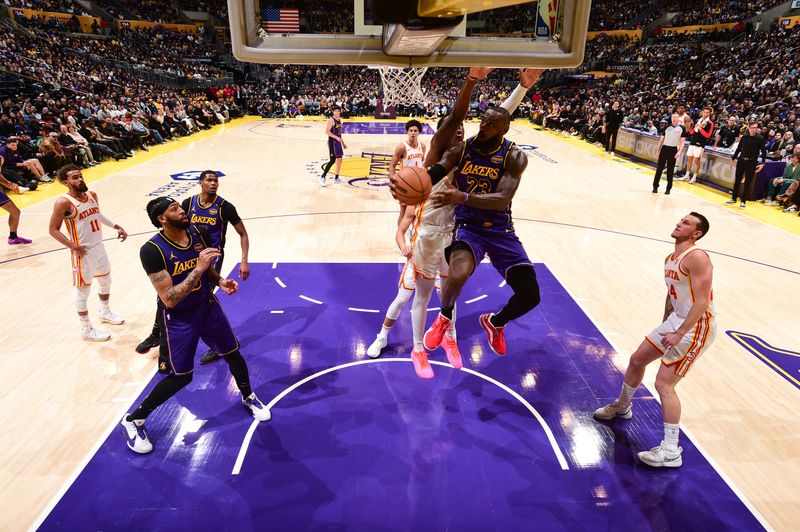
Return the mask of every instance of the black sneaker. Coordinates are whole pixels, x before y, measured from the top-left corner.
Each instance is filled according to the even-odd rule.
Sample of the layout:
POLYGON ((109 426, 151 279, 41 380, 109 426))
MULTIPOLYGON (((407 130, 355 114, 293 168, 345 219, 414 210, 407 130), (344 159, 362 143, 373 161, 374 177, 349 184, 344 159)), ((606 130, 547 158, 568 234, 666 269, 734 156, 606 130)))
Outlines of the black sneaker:
POLYGON ((213 350, 209 349, 200 359, 200 364, 203 365, 208 364, 214 362, 220 358, 220 355, 213 350))
POLYGON ((151 348, 158 347, 160 343, 160 337, 151 333, 147 338, 137 345, 135 349, 137 353, 144 354, 148 352, 151 348))

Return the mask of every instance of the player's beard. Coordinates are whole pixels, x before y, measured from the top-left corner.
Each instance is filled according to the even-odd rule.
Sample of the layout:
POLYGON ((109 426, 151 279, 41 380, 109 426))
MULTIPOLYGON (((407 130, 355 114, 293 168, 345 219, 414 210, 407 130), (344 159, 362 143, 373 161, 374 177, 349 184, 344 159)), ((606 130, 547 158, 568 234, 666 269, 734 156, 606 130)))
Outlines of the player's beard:
POLYGON ((81 183, 76 189, 78 192, 83 193, 88 191, 88 187, 85 183, 81 183))
POLYGON ((190 225, 188 221, 176 220, 169 220, 169 219, 165 221, 171 226, 176 229, 180 230, 184 230, 188 229, 189 225, 190 225))

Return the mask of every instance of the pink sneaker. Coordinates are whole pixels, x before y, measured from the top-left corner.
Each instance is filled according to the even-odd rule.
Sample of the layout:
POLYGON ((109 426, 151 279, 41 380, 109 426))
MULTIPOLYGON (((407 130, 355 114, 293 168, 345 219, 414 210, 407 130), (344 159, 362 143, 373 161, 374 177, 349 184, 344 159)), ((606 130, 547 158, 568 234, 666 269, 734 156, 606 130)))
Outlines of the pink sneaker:
POLYGON ((449 363, 456 369, 460 370, 463 366, 462 359, 458 347, 456 339, 446 335, 443 340, 441 345, 445 351, 449 363))
POLYGON ((17 237, 13 238, 9 237, 7 241, 8 245, 28 244, 32 243, 32 240, 17 236, 17 237))
POLYGON ((442 342, 444 336, 450 325, 451 321, 440 313, 429 329, 425 332, 423 340, 424 347, 428 350, 436 350, 442 342))
POLYGON ((411 356, 412 361, 416 374, 423 379, 432 379, 434 375, 432 368, 428 360, 426 352, 424 351, 412 351, 411 356))
POLYGON ((490 319, 493 314, 487 314, 480 315, 479 321, 481 326, 487 334, 489 345, 494 353, 501 356, 506 354, 506 344, 504 336, 504 331, 505 327, 496 327, 491 323, 490 319))

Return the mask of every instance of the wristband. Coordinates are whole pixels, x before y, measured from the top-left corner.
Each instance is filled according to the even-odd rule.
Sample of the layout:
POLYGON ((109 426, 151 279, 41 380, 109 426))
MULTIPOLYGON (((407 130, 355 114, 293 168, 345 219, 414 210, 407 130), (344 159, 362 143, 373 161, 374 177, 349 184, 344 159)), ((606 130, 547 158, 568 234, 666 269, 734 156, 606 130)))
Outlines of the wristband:
POLYGON ((468 75, 467 78, 467 80, 472 81, 478 81, 478 78, 474 77, 470 75, 468 75))
POLYGON ((469 197, 469 194, 466 192, 464 192, 464 200, 463 205, 467 205, 469 197))

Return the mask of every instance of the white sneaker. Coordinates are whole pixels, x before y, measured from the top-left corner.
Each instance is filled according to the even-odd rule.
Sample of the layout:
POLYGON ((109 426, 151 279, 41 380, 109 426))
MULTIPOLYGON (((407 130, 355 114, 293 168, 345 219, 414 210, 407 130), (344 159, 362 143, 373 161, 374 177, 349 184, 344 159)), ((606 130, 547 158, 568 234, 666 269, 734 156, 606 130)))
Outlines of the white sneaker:
POLYGON ((341 184, 344 182, 337 176, 336 176, 333 181, 334 184, 341 184))
POLYGON ((601 420, 611 420, 618 417, 624 419, 632 419, 632 404, 623 409, 618 406, 618 402, 615 401, 611 403, 599 408, 594 411, 594 417, 601 420))
POLYGON ((764 202, 764 205, 769 206, 777 206, 781 205, 781 203, 777 201, 773 200, 772 200, 764 202))
POLYGON ((783 210, 784 213, 789 213, 798 212, 798 207, 794 205, 791 206, 784 209, 783 210))
POLYGON ((254 392, 247 398, 243 398, 242 403, 252 414, 257 421, 269 421, 271 418, 271 413, 267 408, 257 397, 254 392))
POLYGON ((111 310, 106 311, 100 310, 98 313, 99 319, 103 322, 108 323, 114 325, 119 325, 125 323, 125 319, 115 314, 111 310))
POLYGON ((29 191, 30 189, 26 187, 22 186, 19 186, 17 192, 17 193, 21 195, 22 194, 29 191))
POLYGON ((689 179, 689 184, 693 184, 696 183, 696 176, 694 176, 689 179))
POLYGON ((126 438, 127 447, 138 454, 146 454, 153 451, 153 445, 149 440, 146 433, 143 422, 140 424, 134 421, 127 421, 126 419, 129 414, 126 414, 122 419, 120 425, 123 429, 123 433, 126 438))
POLYGON ((322 177, 320 177, 320 183, 322 187, 326 187, 327 185, 326 178, 322 177))
POLYGON ((46 174, 39 178, 39 180, 40 182, 45 183, 49 183, 53 181, 52 178, 46 174))
POLYGON ((662 447, 663 443, 662 444, 653 448, 648 451, 644 451, 637 453, 638 459, 643 463, 652 467, 680 467, 682 464, 682 457, 681 459, 682 448, 679 446, 677 451, 670 451, 662 447))
POLYGON ((379 334, 378 334, 372 344, 368 348, 366 352, 369 357, 373 358, 377 358, 380 354, 382 349, 386 347, 387 343, 387 338, 383 337, 379 334))
POLYGON ((98 342, 108 341, 111 337, 110 333, 100 330, 90 327, 92 328, 82 330, 81 335, 84 340, 98 342))

